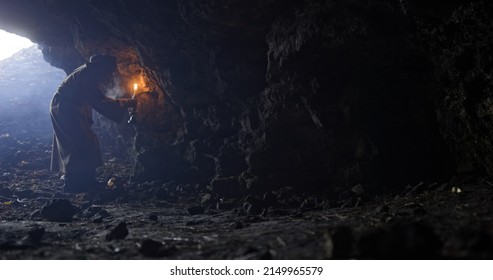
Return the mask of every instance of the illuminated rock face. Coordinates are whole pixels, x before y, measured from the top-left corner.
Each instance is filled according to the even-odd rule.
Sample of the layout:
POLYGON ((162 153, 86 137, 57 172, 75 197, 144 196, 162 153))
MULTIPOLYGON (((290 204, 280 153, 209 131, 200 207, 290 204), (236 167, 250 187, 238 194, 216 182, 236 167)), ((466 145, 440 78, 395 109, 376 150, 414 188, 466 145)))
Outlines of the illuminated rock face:
POLYGON ((245 189, 256 192, 287 186, 309 189, 347 189, 359 183, 399 187, 416 181, 445 179, 456 171, 486 170, 493 175, 489 96, 491 92, 491 47, 486 42, 491 39, 491 4, 486 1, 445 1, 429 4, 424 1, 378 1, 372 4, 362 4, 358 1, 224 1, 63 1, 12 1, 0 3, 0 27, 28 37, 44 46, 45 59, 68 72, 93 53, 109 53, 118 57, 122 86, 131 92, 134 78, 142 79, 150 92, 139 97, 142 101, 134 139, 135 176, 141 180, 188 181, 233 193, 245 189))

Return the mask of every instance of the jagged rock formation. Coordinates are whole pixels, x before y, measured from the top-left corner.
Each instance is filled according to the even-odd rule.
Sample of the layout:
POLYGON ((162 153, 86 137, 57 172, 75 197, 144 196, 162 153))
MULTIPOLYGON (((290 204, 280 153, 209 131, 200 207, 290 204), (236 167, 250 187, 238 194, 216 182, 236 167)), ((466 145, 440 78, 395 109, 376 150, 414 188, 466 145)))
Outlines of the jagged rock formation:
POLYGON ((23 35, 42 45, 46 60, 68 72, 94 53, 110 53, 118 57, 122 87, 129 92, 135 80, 149 92, 141 95, 134 144, 135 176, 141 180, 179 181, 200 183, 225 196, 245 191, 259 193, 284 186, 335 191, 361 183, 371 186, 401 186, 419 180, 445 180, 455 172, 486 171, 493 175, 491 135, 491 27, 492 4, 487 1, 366 1, 343 0, 309 1, 241 1, 237 0, 191 1, 172 0, 120 1, 14 1, 0 2, 0 28, 23 35))

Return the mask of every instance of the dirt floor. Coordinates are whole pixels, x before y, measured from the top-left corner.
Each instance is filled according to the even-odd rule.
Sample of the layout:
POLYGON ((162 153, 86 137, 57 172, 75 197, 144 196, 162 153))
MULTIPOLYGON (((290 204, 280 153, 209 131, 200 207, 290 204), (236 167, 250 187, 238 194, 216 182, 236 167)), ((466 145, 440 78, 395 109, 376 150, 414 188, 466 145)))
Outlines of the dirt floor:
POLYGON ((448 259, 453 258, 480 259, 493 257, 493 179, 482 177, 461 178, 448 183, 421 183, 407 188, 398 194, 379 196, 368 196, 362 186, 356 188, 343 198, 330 200, 315 195, 295 194, 288 188, 259 197, 252 196, 240 199, 218 200, 195 185, 178 185, 173 182, 129 182, 130 167, 126 163, 105 154, 106 166, 100 170, 100 179, 106 181, 117 173, 116 189, 103 191, 97 194, 66 194, 61 192, 63 182, 58 175, 48 172, 51 144, 50 135, 34 122, 28 127, 13 134, 7 133, 16 123, 2 122, 0 129, 0 259, 154 259, 158 258, 179 259, 362 259, 448 259))

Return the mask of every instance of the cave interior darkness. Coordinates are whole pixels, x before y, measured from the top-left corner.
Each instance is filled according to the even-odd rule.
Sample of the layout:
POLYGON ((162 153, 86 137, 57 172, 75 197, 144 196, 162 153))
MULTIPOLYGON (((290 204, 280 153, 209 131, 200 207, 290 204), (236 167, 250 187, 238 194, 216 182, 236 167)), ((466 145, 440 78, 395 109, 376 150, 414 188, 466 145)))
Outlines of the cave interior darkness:
POLYGON ((69 1, 61 0, 1 0, 0 5, 0 29, 26 37, 38 45, 48 63, 69 73, 93 55, 104 53, 117 57, 119 96, 130 97, 136 84, 138 104, 135 122, 118 124, 103 120, 98 124, 102 145, 109 155, 99 177, 105 181, 114 176, 120 190, 96 203, 81 196, 69 196, 55 192, 61 183, 54 174, 43 175, 39 181, 47 193, 29 187, 36 175, 4 177, 0 182, 4 211, 15 209, 5 221, 0 256, 9 258, 149 258, 491 258, 493 250, 492 194, 493 156, 493 26, 491 1, 351 0, 266 0, 262 1, 216 0, 69 1), (96 245, 83 240, 71 251, 77 239, 60 228, 63 238, 47 253, 40 253, 52 237, 45 222, 71 222, 88 236, 98 236, 101 224, 114 229, 96 245), (44 232, 38 240, 32 238, 26 250, 10 243, 34 229, 14 224, 20 220, 29 220, 44 232), (128 231, 133 240, 146 232, 149 237, 120 255, 110 251, 110 246, 128 246, 128 231), (21 206, 10 205, 11 197, 38 202, 38 213, 24 213, 21 206), (157 230, 128 221, 131 211, 165 227, 157 230), (66 202, 73 211, 69 218, 51 217, 47 206, 63 209, 66 202), (297 237, 279 236, 280 232, 302 232, 297 237), (217 252, 227 247, 229 253, 217 252), (168 225, 162 222, 168 214, 168 225))

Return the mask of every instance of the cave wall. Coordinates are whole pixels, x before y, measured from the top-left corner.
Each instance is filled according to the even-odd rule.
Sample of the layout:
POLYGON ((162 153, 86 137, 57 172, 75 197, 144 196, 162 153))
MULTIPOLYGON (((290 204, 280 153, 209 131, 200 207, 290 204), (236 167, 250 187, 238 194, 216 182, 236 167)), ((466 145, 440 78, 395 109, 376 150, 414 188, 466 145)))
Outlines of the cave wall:
POLYGON ((410 183, 448 179, 453 173, 483 170, 492 174, 491 115, 491 4, 485 1, 398 1, 384 0, 366 1, 344 0, 309 1, 245 1, 233 0, 195 1, 190 0, 142 1, 30 1, 24 0, 0 2, 0 27, 28 37, 42 46, 46 60, 68 72, 94 53, 109 53, 118 57, 121 87, 130 93, 132 83, 136 81, 148 92, 140 95, 135 134, 132 138, 135 177, 140 180, 155 180, 199 183, 224 196, 239 194, 246 190, 259 193, 289 185, 301 190, 320 189, 335 191, 344 190, 361 183, 369 187, 399 187, 410 183))

